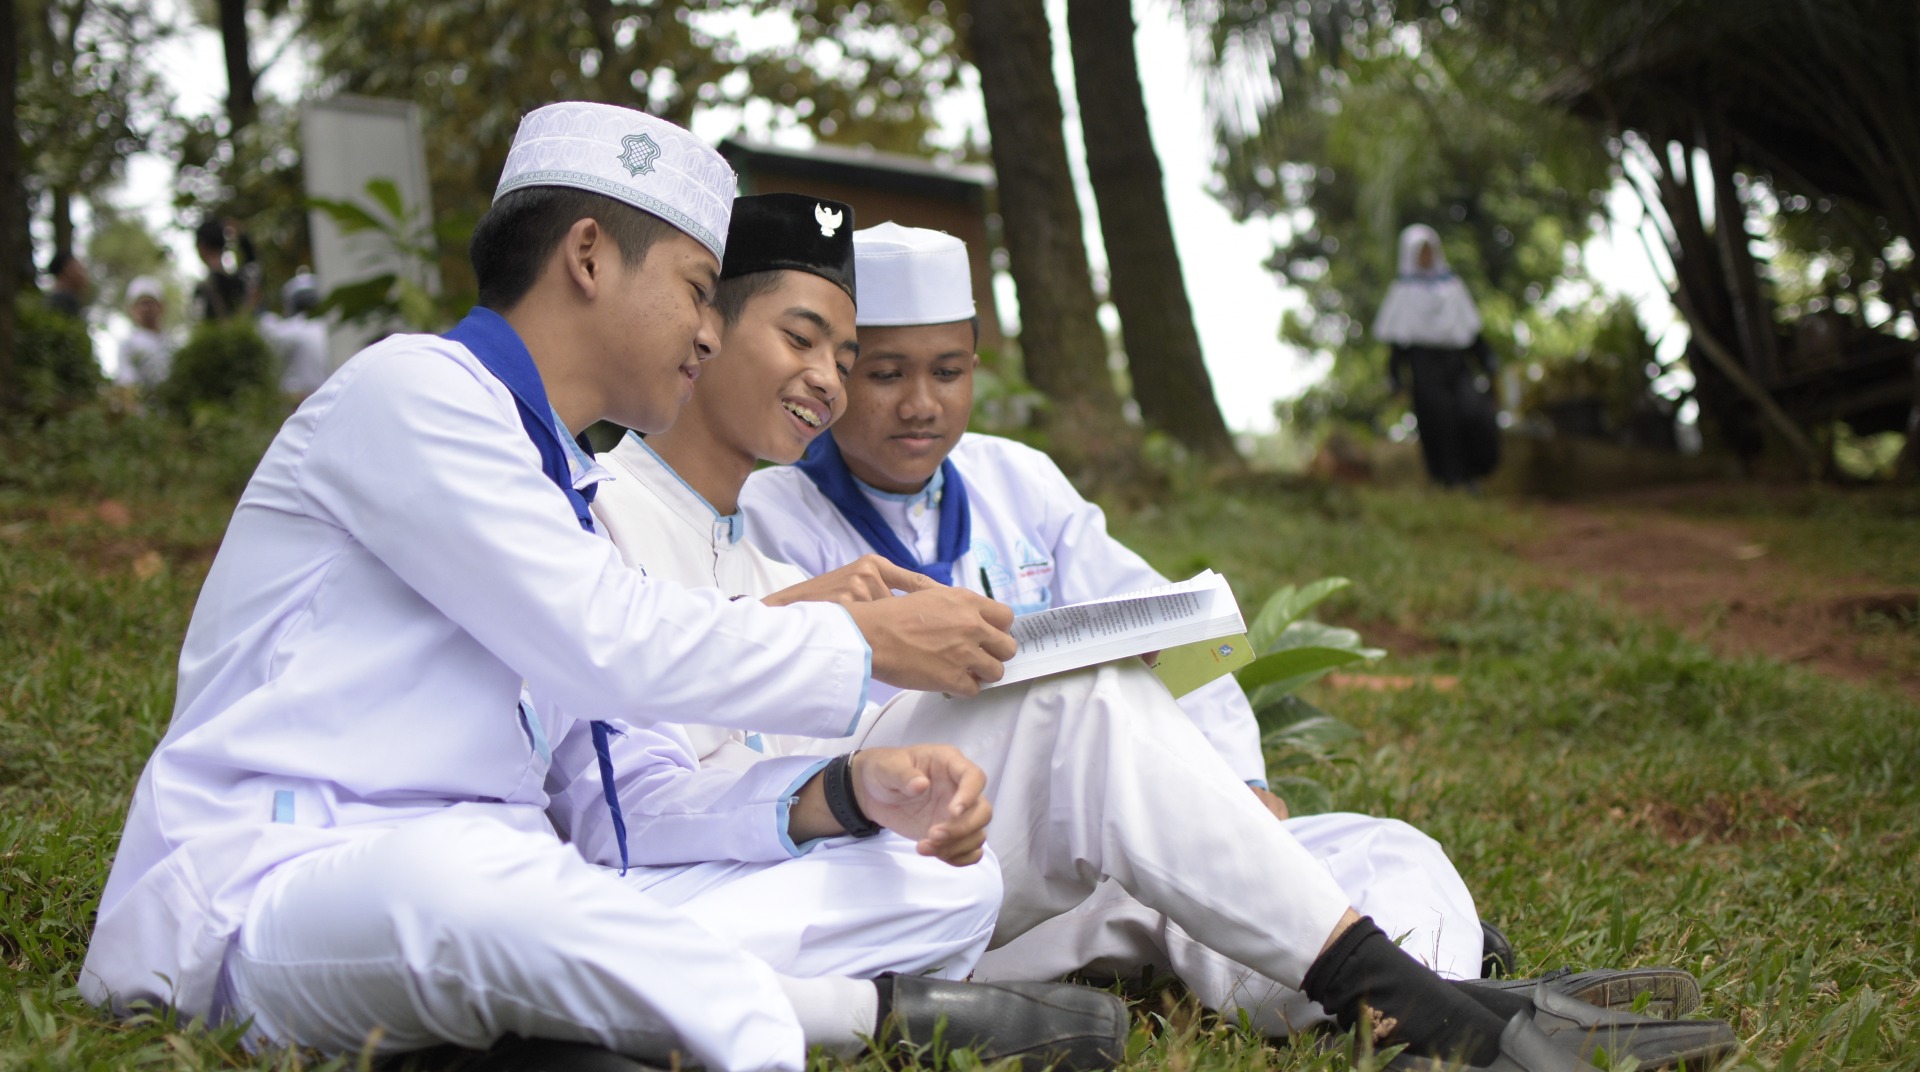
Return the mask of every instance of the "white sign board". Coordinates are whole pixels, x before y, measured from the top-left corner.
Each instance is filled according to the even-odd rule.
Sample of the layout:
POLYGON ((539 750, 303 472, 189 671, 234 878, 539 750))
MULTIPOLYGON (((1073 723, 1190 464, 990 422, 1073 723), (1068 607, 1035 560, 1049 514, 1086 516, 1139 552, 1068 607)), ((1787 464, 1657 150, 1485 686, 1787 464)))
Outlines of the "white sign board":
MULTIPOLYGON (((417 110, 412 103, 344 95, 325 101, 312 101, 302 104, 301 129, 306 191, 309 197, 356 202, 383 220, 387 215, 367 193, 367 184, 374 179, 390 179, 399 190, 404 208, 420 220, 432 220, 424 144, 417 110)), ((401 254, 387 237, 374 231, 345 235, 329 214, 316 210, 309 212, 315 271, 322 297, 340 285, 391 273, 413 280, 434 294, 439 290, 438 267, 401 254)), ((368 343, 406 325, 343 325, 336 322, 329 329, 330 368, 336 367, 368 343)))

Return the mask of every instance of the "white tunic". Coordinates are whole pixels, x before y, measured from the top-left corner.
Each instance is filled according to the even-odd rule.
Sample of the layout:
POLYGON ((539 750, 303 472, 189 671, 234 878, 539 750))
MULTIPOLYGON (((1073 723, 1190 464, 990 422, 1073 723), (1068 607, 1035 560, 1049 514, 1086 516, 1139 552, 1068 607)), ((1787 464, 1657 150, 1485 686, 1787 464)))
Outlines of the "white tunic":
MULTIPOLYGON (((741 514, 721 515, 636 435, 629 434, 615 449, 597 457, 613 478, 602 486, 593 508, 596 520, 620 550, 625 561, 647 575, 690 586, 713 586, 729 596, 759 597, 803 582, 808 575, 788 564, 772 561, 744 540, 741 514)), ((672 728, 685 736, 692 755, 705 764, 743 768, 766 756, 807 750, 797 742, 777 743, 735 727, 690 725, 672 728)))
POLYGON ((146 388, 156 387, 167 378, 175 346, 164 334, 135 325, 127 337, 120 343, 114 379, 117 384, 146 388))
POLYGON ((282 317, 272 313, 262 313, 257 322, 260 333, 281 359, 280 389, 287 394, 303 396, 317 389, 327 376, 328 352, 328 338, 325 322, 304 316, 282 317))
MULTIPOLYGON (((651 583, 622 564, 609 541, 581 530, 564 495, 545 477, 507 389, 464 347, 434 336, 394 336, 357 355, 299 408, 276 436, 242 496, 196 606, 181 655, 173 721, 140 778, 79 985, 86 998, 123 1009, 138 998, 171 1005, 187 1016, 209 1012, 222 959, 264 875, 301 855, 351 842, 457 804, 549 840, 549 756, 575 750, 590 718, 628 726, 664 719, 827 736, 844 734, 862 706, 871 654, 848 614, 831 604, 775 609, 722 592, 651 583), (524 685, 550 703, 528 721, 519 703, 524 685)), ((607 810, 576 807, 568 817, 589 856, 608 863, 607 810)), ((761 840, 778 842, 770 818, 785 805, 763 800, 741 813, 761 840)))
MULTIPOLYGON (((971 510, 972 545, 955 567, 955 583, 997 599, 1024 613, 1166 583, 1166 578, 1108 533, 1102 509, 1082 497, 1047 454, 1011 440, 972 433, 963 436, 950 456, 966 484, 971 510)), ((827 572, 874 550, 802 471, 790 466, 762 470, 751 475, 741 495, 741 511, 748 520, 748 537, 770 555, 814 575, 827 572)), ((1232 678, 1222 678, 1181 698, 1181 705, 1241 780, 1265 785, 1265 768, 1256 721, 1244 693, 1232 678)), ((914 496, 880 497, 874 503, 902 540, 926 561, 938 526, 938 504, 914 496)), ((895 691, 876 682, 871 699, 882 703, 895 691)))

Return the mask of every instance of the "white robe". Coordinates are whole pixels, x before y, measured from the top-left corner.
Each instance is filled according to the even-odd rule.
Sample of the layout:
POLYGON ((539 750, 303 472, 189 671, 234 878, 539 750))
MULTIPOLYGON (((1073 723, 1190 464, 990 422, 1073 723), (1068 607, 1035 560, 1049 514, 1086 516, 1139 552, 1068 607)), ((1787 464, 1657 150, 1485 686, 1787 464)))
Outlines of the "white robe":
MULTIPOLYGON (((1008 886, 999 930, 974 976, 984 979, 1052 978, 1087 965, 1120 971, 1156 962, 1178 973, 1210 1008, 1247 1011, 1257 1029, 1278 1035, 1320 1021, 1325 1015, 1281 979, 1303 941, 1317 949, 1316 921, 1332 906, 1335 916, 1349 904, 1373 916, 1417 957, 1450 975, 1477 974, 1480 934, 1470 895, 1438 844, 1403 822, 1351 815, 1313 816, 1277 824, 1236 784, 1214 750, 1173 705, 1157 681, 1136 665, 992 690, 973 702, 906 693, 865 717, 855 744, 953 743, 987 770, 995 811, 988 842, 1000 854, 1008 886), (1257 941, 1215 919, 1263 906, 1266 933, 1257 941), (1203 833, 1242 830, 1230 852, 1210 851, 1203 833), (1142 902, 1148 898, 1174 906, 1189 928, 1142 902), (1196 832, 1191 838, 1168 835, 1183 826, 1196 832), (1251 960, 1268 964, 1265 974, 1244 965, 1251 960)), ((630 437, 600 459, 615 478, 601 485, 594 511, 629 563, 656 576, 756 597, 804 579, 752 546, 762 516, 721 515, 642 442, 630 437)), ((683 763, 726 766, 785 751, 842 749, 848 745, 682 727, 683 763)))
POLYGON ((119 345, 114 381, 121 385, 152 389, 167 380, 175 347, 171 340, 161 333, 135 325, 129 334, 119 345))
MULTIPOLYGON (((1107 532, 1103 511, 1082 497, 1046 454, 1003 437, 965 434, 949 456, 966 484, 971 510, 972 547, 956 564, 954 583, 1000 600, 1021 613, 1164 584, 1167 579, 1107 532)), ((789 466, 761 470, 751 475, 741 495, 741 511, 748 519, 750 539, 771 557, 817 576, 874 550, 800 469, 789 466)), ((1258 727, 1244 693, 1231 678, 1222 678, 1180 699, 1182 707, 1242 781, 1266 785, 1258 727)), ((875 504, 906 545, 927 561, 937 536, 938 504, 881 500, 875 504)), ((876 684, 872 699, 881 703, 893 690, 876 684)))
MULTIPOLYGON (((389 893, 480 904, 479 924, 513 911, 564 921, 520 933, 551 954, 565 932, 573 956, 604 958, 600 968, 572 972, 599 1016, 578 1016, 583 1035, 613 1046, 677 1039, 698 1061, 720 1069, 801 1068, 800 1028, 767 965, 600 872, 554 835, 548 804, 598 864, 614 863, 607 808, 586 806, 598 770, 577 758, 591 718, 635 728, 660 719, 832 737, 846 732, 864 704, 871 654, 849 615, 829 604, 773 609, 714 590, 653 583, 623 565, 609 541, 581 530, 564 495, 543 474, 509 392, 464 346, 433 336, 395 336, 367 349, 341 369, 285 423, 244 491, 196 605, 181 655, 173 720, 140 777, 79 981, 84 996, 123 1011, 136 1000, 173 1005, 183 1016, 220 1015, 238 995, 221 975, 230 948, 266 911, 255 892, 304 860, 397 852, 422 861, 419 876, 395 875, 389 893), (479 854, 451 851, 466 843, 513 843, 504 872, 561 875, 576 888, 537 882, 505 906, 480 896, 479 854), (446 833, 403 851, 395 841, 430 820, 446 833), (531 719, 520 704, 523 687, 546 700, 531 719), (673 960, 704 949, 695 966, 673 960)), ((782 860, 787 785, 734 779, 735 840, 782 860)), ((483 1014, 453 1040, 482 1045, 507 1027, 483 1014)), ((623 793, 646 772, 623 769, 623 793)), ((466 989, 462 1007, 494 999, 466 989)), ((511 956, 481 966, 507 972, 511 956)))

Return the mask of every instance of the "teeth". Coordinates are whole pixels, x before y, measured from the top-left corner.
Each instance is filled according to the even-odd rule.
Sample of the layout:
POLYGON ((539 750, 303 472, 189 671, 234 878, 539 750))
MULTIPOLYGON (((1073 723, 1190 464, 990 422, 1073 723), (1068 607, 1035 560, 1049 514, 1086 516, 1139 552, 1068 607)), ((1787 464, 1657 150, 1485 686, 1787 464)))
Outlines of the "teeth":
POLYGON ((820 427, 822 422, 816 413, 805 407, 783 400, 782 406, 798 417, 810 427, 816 428, 820 427))

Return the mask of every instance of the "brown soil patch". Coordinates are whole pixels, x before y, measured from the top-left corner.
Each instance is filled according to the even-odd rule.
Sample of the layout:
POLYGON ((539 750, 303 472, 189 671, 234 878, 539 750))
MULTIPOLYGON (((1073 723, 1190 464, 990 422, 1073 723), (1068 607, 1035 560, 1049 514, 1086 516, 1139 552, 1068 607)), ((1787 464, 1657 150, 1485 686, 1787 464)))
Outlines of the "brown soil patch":
POLYGON ((1632 805, 1616 805, 1608 810, 1609 820, 1633 828, 1648 828, 1674 846, 1700 839, 1713 843, 1732 844, 1758 840, 1775 841, 1796 837, 1807 810, 1804 803, 1768 789, 1749 789, 1736 794, 1715 792, 1695 802, 1682 804, 1666 800, 1651 800, 1632 805))
POLYGON ((1629 608, 1699 639, 1723 655, 1761 655, 1845 680, 1888 685, 1920 701, 1920 680, 1900 674, 1885 660, 1861 651, 1859 625, 1864 614, 1900 620, 1905 608, 1920 605, 1920 594, 1886 591, 1884 580, 1816 576, 1783 560, 1737 523, 1677 516, 1660 499, 1638 496, 1607 501, 1541 507, 1541 535, 1517 548, 1519 555, 1545 570, 1546 583, 1566 587, 1594 585, 1629 608))

